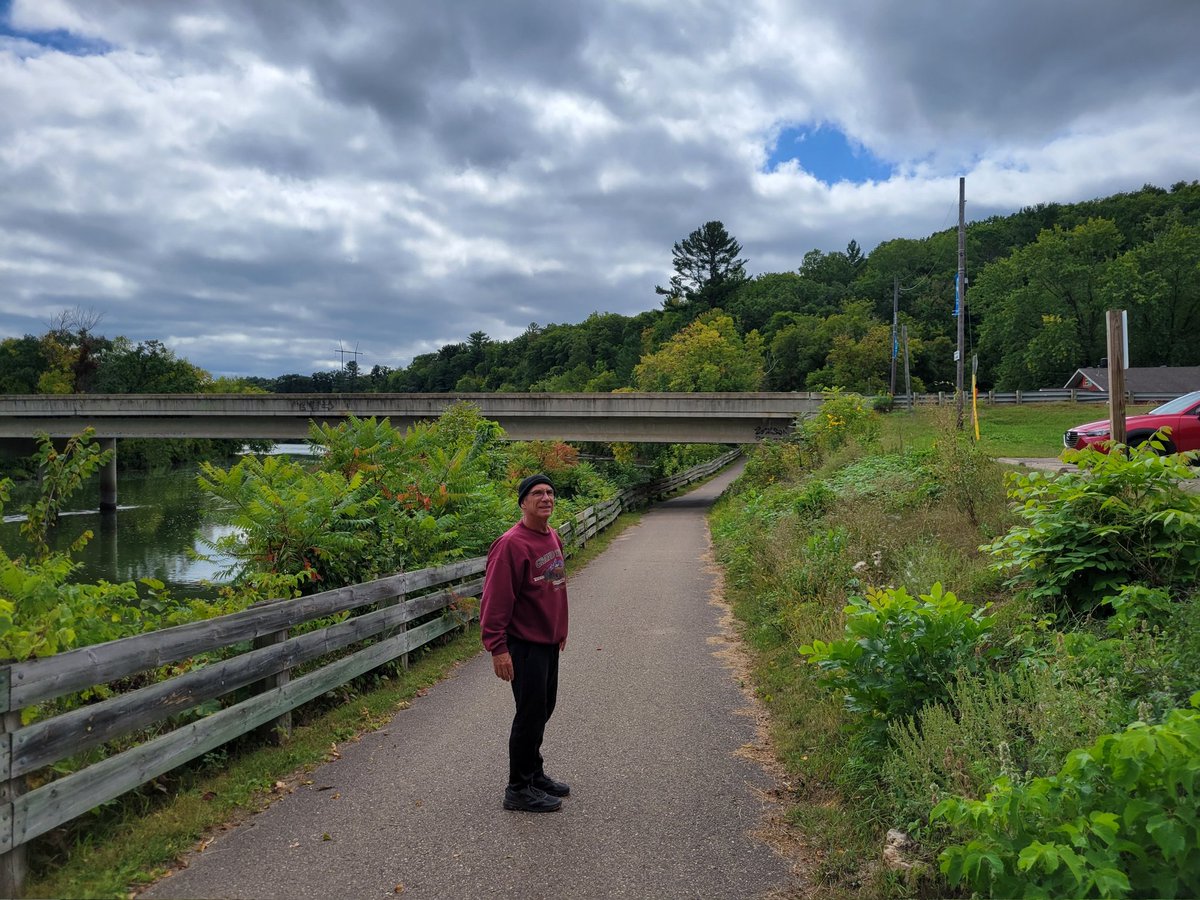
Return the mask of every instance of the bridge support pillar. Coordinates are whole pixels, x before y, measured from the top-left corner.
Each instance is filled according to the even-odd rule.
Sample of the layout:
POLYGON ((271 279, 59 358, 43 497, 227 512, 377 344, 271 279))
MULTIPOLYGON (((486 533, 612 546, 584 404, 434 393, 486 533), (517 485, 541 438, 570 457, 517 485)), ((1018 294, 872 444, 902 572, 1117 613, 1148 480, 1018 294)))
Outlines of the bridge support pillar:
POLYGON ((114 512, 117 508, 118 497, 117 478, 117 451, 115 438, 100 438, 98 442, 103 449, 111 452, 109 460, 100 470, 100 512, 114 512))

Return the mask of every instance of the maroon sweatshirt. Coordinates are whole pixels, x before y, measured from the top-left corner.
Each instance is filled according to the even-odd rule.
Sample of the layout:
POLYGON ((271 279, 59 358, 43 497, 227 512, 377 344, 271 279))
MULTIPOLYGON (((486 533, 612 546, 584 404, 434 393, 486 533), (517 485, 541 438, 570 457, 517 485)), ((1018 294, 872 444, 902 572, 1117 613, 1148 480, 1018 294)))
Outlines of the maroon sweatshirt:
POLYGON ((561 542, 556 531, 538 532, 519 522, 495 540, 488 552, 481 606, 481 625, 483 645, 494 655, 508 652, 506 638, 508 634, 527 641, 545 644, 557 644, 567 637, 568 619, 565 560, 561 542))

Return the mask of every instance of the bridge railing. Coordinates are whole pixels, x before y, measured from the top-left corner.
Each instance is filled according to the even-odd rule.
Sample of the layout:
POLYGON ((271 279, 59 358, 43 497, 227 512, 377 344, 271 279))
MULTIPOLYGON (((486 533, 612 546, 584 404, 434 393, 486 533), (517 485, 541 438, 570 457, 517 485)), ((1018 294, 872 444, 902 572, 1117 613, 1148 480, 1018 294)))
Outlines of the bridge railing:
MULTIPOLYGON (((24 877, 24 845, 70 820, 240 736, 259 729, 289 732, 291 710, 390 661, 406 661, 409 653, 470 621, 473 615, 460 601, 481 596, 485 556, 405 573, 300 598, 267 601, 235 613, 40 658, 0 666, 0 896, 19 896, 24 877), (181 724, 133 747, 27 791, 27 777, 68 758, 179 716, 236 691, 249 695, 213 713, 181 724), (25 725, 20 710, 196 657, 213 653, 217 658, 202 667, 25 725), (293 634, 316 620, 349 612, 351 616, 333 624, 293 634), (336 656, 295 679, 292 670, 336 656)), ((612 500, 585 509, 558 530, 569 553, 582 547, 623 512, 711 475, 739 455, 736 451, 659 482, 624 491, 612 500)))
MULTIPOLYGON (((978 402, 985 405, 1006 405, 1054 402, 1063 403, 1104 404, 1108 402, 1108 393, 1075 389, 1043 389, 1034 391, 1001 392, 997 391, 979 391, 978 402)), ((912 405, 917 406, 945 405, 955 403, 955 392, 913 394, 912 405)), ((1127 399, 1130 404, 1163 403, 1175 398, 1179 393, 1163 392, 1128 393, 1127 399)), ((906 395, 897 394, 893 402, 896 408, 909 408, 909 399, 906 395)))

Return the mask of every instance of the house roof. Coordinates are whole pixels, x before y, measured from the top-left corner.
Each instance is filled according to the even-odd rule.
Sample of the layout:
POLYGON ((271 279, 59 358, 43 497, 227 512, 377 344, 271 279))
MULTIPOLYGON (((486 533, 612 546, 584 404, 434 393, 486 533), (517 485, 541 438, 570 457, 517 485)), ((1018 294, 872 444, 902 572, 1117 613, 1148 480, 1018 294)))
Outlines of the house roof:
MULTIPOLYGON (((1162 367, 1129 368, 1125 370, 1126 391, 1133 393, 1148 393, 1181 394, 1200 389, 1200 366, 1182 367, 1162 367)), ((1065 385, 1064 389, 1083 388, 1089 381, 1102 391, 1108 391, 1108 369, 1099 367, 1078 368, 1065 385)))

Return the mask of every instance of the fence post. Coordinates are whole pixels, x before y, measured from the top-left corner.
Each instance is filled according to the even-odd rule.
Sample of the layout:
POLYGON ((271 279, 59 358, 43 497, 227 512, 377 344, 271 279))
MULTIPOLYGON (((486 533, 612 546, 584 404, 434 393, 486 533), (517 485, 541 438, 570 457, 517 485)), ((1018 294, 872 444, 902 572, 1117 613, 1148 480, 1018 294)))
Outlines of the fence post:
POLYGON ((1020 390, 1015 391, 1015 401, 1017 405, 1022 405, 1022 396, 1023 392, 1020 390))
POLYGON ((27 870, 26 845, 13 846, 16 838, 14 828, 14 802, 25 790, 25 776, 11 778, 12 740, 13 734, 21 725, 21 710, 10 710, 10 665, 0 666, 0 718, 0 846, 7 849, 0 853, 0 897, 18 897, 22 895, 27 870))
MULTIPOLYGON (((278 745, 288 741, 292 732, 292 714, 289 710, 261 726, 257 731, 271 742, 278 745)), ((290 669, 284 669, 257 682, 251 686, 251 693, 261 693, 287 684, 290 680, 290 669)), ((256 637, 252 643, 253 649, 258 649, 287 641, 290 634, 288 629, 256 637)))
POLYGON ((1077 402, 1077 389, 1070 389, 1070 400, 1073 404, 1077 402))
MULTIPOLYGON (((406 602, 406 592, 399 592, 396 596, 380 602, 377 607, 381 609, 400 605, 406 602)), ((380 640, 386 640, 398 634, 408 630, 408 623, 406 622, 387 630, 380 635, 380 640)), ((410 661, 408 651, 405 651, 400 657, 401 667, 405 672, 409 669, 410 661)))

